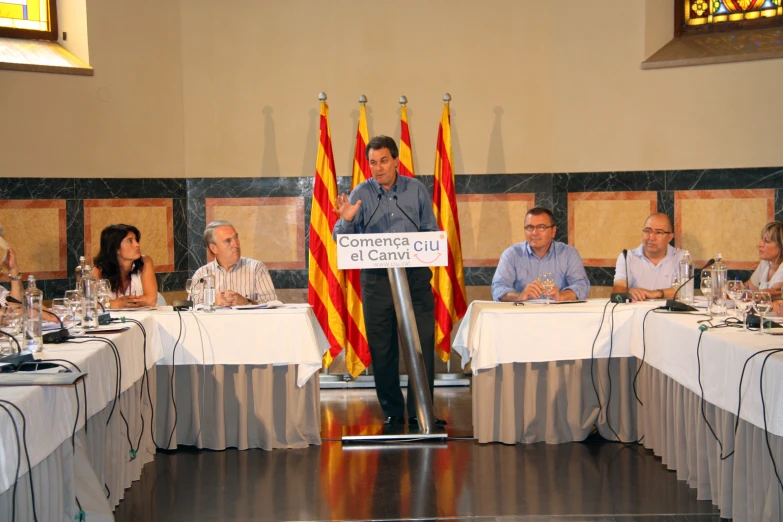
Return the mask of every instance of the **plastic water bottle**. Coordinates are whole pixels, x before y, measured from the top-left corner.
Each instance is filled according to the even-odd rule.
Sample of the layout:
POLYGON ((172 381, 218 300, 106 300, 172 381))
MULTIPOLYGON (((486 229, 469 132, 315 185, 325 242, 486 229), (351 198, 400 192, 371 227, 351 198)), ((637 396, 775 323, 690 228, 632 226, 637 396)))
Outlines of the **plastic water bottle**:
POLYGON ((81 314, 82 328, 87 329, 93 329, 98 328, 99 324, 98 289, 98 280, 93 276, 89 265, 84 265, 83 267, 81 284, 82 298, 81 314))
POLYGON ((24 350, 32 352, 39 352, 43 349, 42 326, 42 307, 43 295, 40 289, 37 289, 34 275, 28 276, 28 286, 24 293, 23 310, 24 350))
POLYGON ((79 264, 75 270, 75 288, 80 290, 80 285, 82 280, 83 270, 85 263, 85 257, 80 255, 79 264))
POLYGON ((682 289, 678 293, 678 299, 684 303, 692 305, 694 301, 694 284, 693 279, 694 271, 692 259, 688 250, 684 250, 679 265, 679 276, 681 281, 689 280, 682 289))
POLYGON ((712 298, 715 309, 714 314, 722 316, 727 314, 728 272, 727 266, 722 261, 722 254, 718 253, 715 256, 716 261, 710 268, 712 276, 712 298))
POLYGON ((213 274, 208 274, 204 276, 203 296, 204 310, 208 312, 214 312, 215 310, 216 295, 215 284, 215 278, 213 274))

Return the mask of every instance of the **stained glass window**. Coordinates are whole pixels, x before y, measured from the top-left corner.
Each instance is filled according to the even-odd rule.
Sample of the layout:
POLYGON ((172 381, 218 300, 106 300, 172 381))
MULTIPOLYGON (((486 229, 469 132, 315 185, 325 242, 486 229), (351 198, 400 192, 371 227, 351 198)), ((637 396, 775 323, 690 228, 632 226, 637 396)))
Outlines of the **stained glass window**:
POLYGON ((782 0, 684 0, 684 23, 688 26, 696 26, 710 24, 719 24, 727 22, 737 22, 745 20, 752 20, 777 17, 783 16, 782 0))
POLYGON ((25 38, 56 39, 56 0, 0 0, 0 36, 18 37, 25 38))

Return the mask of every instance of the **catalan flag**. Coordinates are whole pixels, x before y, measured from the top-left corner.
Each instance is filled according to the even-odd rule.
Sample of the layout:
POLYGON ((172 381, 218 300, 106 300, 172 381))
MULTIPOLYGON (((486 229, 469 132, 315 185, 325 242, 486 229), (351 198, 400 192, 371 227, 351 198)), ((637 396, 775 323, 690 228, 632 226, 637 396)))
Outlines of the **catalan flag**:
MULTIPOLYGON (((349 373, 355 378, 370 365, 371 357, 366 334, 361 293, 360 270, 345 270, 346 288, 346 299, 347 313, 346 317, 347 337, 346 365, 349 373)), ((369 139, 366 117, 365 98, 363 94, 360 98, 360 115, 356 138, 352 177, 352 189, 362 182, 371 177, 369 165, 365 155, 365 149, 369 139)))
POLYGON ((406 107, 407 101, 405 96, 400 96, 401 112, 401 131, 399 151, 398 174, 412 178, 415 176, 412 152, 411 139, 406 107))
POLYGON ((440 229, 446 233, 448 240, 448 267, 433 267, 433 276, 432 283, 435 302, 436 342, 436 351, 443 361, 449 360, 451 348, 451 333, 455 322, 466 315, 467 302, 463 270, 461 244, 451 149, 449 102, 450 97, 447 93, 444 97, 444 107, 438 133, 434 174, 433 209, 440 229))
POLYGON ((342 272, 337 269, 336 243, 333 239, 331 232, 338 218, 333 211, 333 205, 337 195, 337 186, 331 138, 328 122, 328 106, 325 101, 326 97, 321 95, 319 142, 314 183, 310 229, 308 302, 311 306, 329 342, 329 348, 324 357, 324 364, 327 368, 345 345, 346 338, 345 327, 346 308, 344 293, 344 277, 342 272))

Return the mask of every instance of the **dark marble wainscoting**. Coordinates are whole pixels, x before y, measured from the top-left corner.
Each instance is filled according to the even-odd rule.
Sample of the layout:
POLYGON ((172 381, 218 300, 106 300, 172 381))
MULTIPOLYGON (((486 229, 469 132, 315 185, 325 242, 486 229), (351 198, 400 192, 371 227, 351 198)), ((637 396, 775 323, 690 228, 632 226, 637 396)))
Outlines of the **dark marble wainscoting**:
MULTIPOLYGON (((54 199, 66 201, 66 234, 68 275, 72 274, 84 249, 84 199, 122 199, 171 198, 173 205, 174 271, 157 274, 161 291, 182 290, 187 276, 207 261, 201 233, 206 225, 206 198, 299 197, 304 199, 304 236, 307 248, 314 181, 312 177, 281 177, 277 178, 171 178, 149 179, 89 178, 70 179, 52 178, 0 178, 0 200, 33 200, 54 199)), ((568 242, 568 194, 582 192, 612 192, 651 191, 657 194, 658 209, 674 218, 675 191, 758 189, 774 189, 774 209, 777 220, 783 217, 783 166, 771 168, 571 173, 456 175, 457 194, 506 194, 531 193, 535 195, 537 205, 552 208, 558 228, 558 240, 568 242)), ((271 270, 275 287, 290 289, 307 288, 307 269, 271 270)), ((468 286, 486 286, 490 284, 495 267, 465 266, 465 279, 468 286)), ((614 266, 601 267, 588 267, 588 276, 594 286, 611 286, 614 266)), ((65 278, 41 281, 46 299, 57 296, 72 285, 72 279, 65 278)), ((349 192, 351 180, 347 177, 339 177, 338 192, 349 192)), ((419 176, 420 180, 432 191, 433 176, 419 176)), ((750 272, 737 270, 738 275, 744 277, 750 272)))

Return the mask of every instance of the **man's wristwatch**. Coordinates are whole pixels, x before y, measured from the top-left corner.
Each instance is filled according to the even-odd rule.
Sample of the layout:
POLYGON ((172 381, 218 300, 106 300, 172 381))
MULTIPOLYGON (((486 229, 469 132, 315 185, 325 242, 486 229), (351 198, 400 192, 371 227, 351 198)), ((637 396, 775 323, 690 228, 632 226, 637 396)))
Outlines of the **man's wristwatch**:
POLYGON ((660 299, 663 299, 665 296, 664 292, 662 289, 658 291, 660 291, 660 299))

